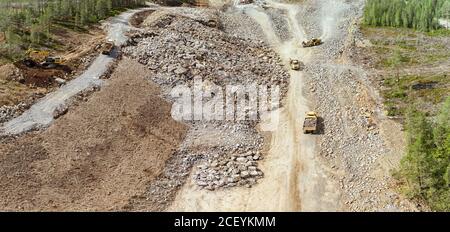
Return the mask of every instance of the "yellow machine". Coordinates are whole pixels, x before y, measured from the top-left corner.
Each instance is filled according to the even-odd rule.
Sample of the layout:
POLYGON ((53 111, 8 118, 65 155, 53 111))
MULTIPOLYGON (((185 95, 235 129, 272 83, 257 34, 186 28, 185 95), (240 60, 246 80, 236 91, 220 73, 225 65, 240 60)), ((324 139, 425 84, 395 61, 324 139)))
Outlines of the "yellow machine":
POLYGON ((104 55, 108 55, 108 56, 112 54, 115 47, 115 45, 113 41, 111 40, 109 40, 102 45, 101 53, 104 55))
POLYGON ((50 56, 50 55, 49 51, 41 50, 29 49, 26 53, 27 58, 23 61, 26 66, 31 67, 36 67, 53 68, 59 65, 64 65, 65 61, 62 57, 58 57, 50 56))
POLYGON ((304 64, 304 63, 300 61, 295 59, 291 59, 290 62, 290 66, 292 70, 303 70, 305 65, 304 64))
POLYGON ((302 42, 302 45, 304 48, 309 47, 317 46, 322 44, 323 43, 321 39, 315 38, 313 38, 313 39, 305 41, 302 42))
POLYGON ((308 133, 312 133, 312 134, 316 133, 317 129, 318 116, 317 116, 316 112, 312 111, 311 111, 306 114, 303 126, 303 131, 306 135, 308 133))

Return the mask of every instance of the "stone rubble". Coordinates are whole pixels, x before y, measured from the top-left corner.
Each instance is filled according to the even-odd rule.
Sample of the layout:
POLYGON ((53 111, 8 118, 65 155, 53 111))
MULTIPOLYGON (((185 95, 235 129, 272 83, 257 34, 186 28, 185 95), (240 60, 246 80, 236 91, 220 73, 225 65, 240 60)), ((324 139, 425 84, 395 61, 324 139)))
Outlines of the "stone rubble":
MULTIPOLYGON (((311 99, 315 99, 315 109, 323 119, 324 131, 319 140, 320 150, 320 156, 334 172, 343 174, 335 175, 342 191, 345 206, 352 211, 384 211, 388 210, 405 211, 416 210, 409 202, 401 199, 399 195, 391 188, 392 182, 390 175, 381 175, 376 173, 380 168, 380 161, 387 156, 393 155, 380 131, 380 126, 385 118, 380 97, 372 88, 369 75, 363 68, 348 62, 335 62, 341 60, 348 59, 349 52, 354 46, 354 41, 363 40, 358 37, 358 24, 353 20, 361 17, 362 1, 357 1, 340 6, 343 10, 341 14, 347 19, 339 24, 331 39, 324 40, 324 44, 315 48, 316 54, 315 59, 306 64, 305 94, 311 99), (323 62, 327 60, 332 62, 323 62)), ((313 36, 319 36, 321 26, 313 19, 320 18, 321 12, 317 11, 314 5, 297 16, 307 23, 308 33, 313 36)), ((315 4, 326 4, 327 0, 321 0, 315 4)))
POLYGON ((28 108, 28 104, 24 103, 21 103, 11 106, 6 105, 0 106, 0 123, 3 123, 15 117, 19 116, 21 112, 28 108))
MULTIPOLYGON (((375 173, 379 168, 380 160, 392 154, 381 134, 380 125, 383 119, 383 111, 379 108, 378 97, 370 88, 369 75, 361 68, 345 61, 345 53, 353 46, 351 33, 357 34, 355 19, 359 18, 362 11, 363 1, 346 2, 336 6, 330 3, 328 7, 341 7, 345 20, 335 20, 337 24, 332 39, 325 38, 324 44, 314 48, 314 59, 305 64, 305 93, 309 99, 314 99, 312 106, 323 119, 324 128, 318 140, 320 152, 318 156, 330 168, 329 173, 336 181, 341 189, 345 210, 356 211, 408 211, 415 210, 411 204, 403 199, 391 188, 392 180, 390 175, 380 175, 375 173)), ((168 98, 168 93, 172 87, 178 84, 191 84, 194 77, 199 76, 221 86, 228 84, 263 83, 277 83, 283 85, 283 91, 287 89, 288 76, 274 52, 269 49, 261 39, 265 38, 259 26, 246 15, 228 8, 226 13, 216 13, 220 23, 219 27, 211 27, 199 21, 207 22, 209 12, 203 15, 199 9, 183 9, 183 16, 161 13, 147 22, 148 28, 130 37, 129 46, 125 48, 125 54, 147 66, 154 73, 148 77, 160 85, 168 98)), ((209 122, 190 122, 191 128, 181 149, 168 164, 168 168, 159 180, 153 183, 149 191, 148 200, 157 199, 162 202, 174 197, 174 192, 165 186, 180 187, 194 165, 192 180, 200 188, 210 190, 240 186, 250 187, 265 175, 258 167, 258 161, 265 157, 262 151, 263 139, 254 127, 257 123, 209 122)), ((317 4, 328 4, 329 0, 318 0, 299 10, 298 18, 308 37, 320 37, 324 31, 321 19, 327 8, 317 4)), ((268 13, 273 21, 275 31, 282 40, 290 38, 286 28, 286 23, 280 15, 286 13, 269 9, 268 13)))
MULTIPOLYGON (((158 10, 153 13, 144 21, 142 30, 130 33, 128 43, 123 49, 123 54, 147 66, 149 70, 148 78, 159 85, 165 98, 173 100, 170 93, 174 86, 181 85, 192 86, 194 79, 199 77, 205 82, 211 83, 223 88, 229 85, 279 85, 282 99, 286 94, 288 85, 289 75, 281 64, 278 55, 262 41, 227 33, 230 25, 238 25, 238 20, 221 12, 206 9, 182 8, 158 10)), ((155 199, 163 195, 168 196, 172 193, 163 186, 179 187, 184 181, 193 167, 193 181, 201 188, 209 190, 239 186, 252 187, 264 174, 258 167, 258 161, 263 158, 262 148, 264 140, 257 130, 256 126, 260 120, 248 120, 240 121, 218 120, 213 121, 201 120, 191 121, 183 121, 191 126, 183 144, 166 166, 165 173, 149 187, 148 199, 155 199)))
POLYGON ((226 187, 243 186, 250 187, 258 182, 256 181, 263 177, 263 172, 257 168, 257 161, 262 159, 260 152, 249 151, 249 152, 238 154, 234 154, 230 156, 221 156, 217 159, 209 160, 206 162, 197 166, 196 171, 193 176, 194 181, 200 186, 208 190, 214 190, 221 187, 226 187))

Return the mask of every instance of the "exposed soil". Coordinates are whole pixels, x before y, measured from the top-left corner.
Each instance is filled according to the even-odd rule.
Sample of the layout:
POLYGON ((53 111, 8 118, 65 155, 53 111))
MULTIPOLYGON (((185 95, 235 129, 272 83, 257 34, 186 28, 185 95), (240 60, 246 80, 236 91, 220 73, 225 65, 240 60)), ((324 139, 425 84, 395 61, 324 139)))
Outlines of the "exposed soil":
POLYGON ((159 88, 145 79, 147 70, 137 63, 124 58, 118 65, 107 86, 98 92, 93 93, 89 101, 71 109, 44 132, 33 132, 18 138, 4 138, 0 143, 0 210, 33 210, 58 211, 77 210, 84 211, 121 210, 133 196, 139 195, 145 190, 147 183, 159 175, 166 161, 175 151, 184 136, 186 129, 184 125, 174 121, 170 116, 171 105, 159 97, 159 88))
POLYGON ((28 67, 19 61, 14 64, 21 72, 23 79, 19 80, 20 83, 26 85, 30 86, 45 87, 51 87, 55 82, 55 78, 64 78, 66 74, 70 73, 72 71, 70 67, 65 65, 58 66, 54 68, 49 69, 37 67, 28 67))

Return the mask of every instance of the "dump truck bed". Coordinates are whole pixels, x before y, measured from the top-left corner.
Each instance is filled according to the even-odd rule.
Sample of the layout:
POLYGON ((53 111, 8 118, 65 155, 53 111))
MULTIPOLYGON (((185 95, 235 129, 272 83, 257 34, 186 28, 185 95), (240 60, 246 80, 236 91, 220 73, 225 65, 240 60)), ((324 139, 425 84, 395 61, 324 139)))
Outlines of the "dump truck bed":
POLYGON ((114 47, 114 44, 112 42, 108 42, 104 44, 102 50, 102 54, 105 55, 110 55, 114 47))
POLYGON ((316 113, 314 112, 308 112, 306 115, 303 125, 303 131, 305 134, 310 133, 314 133, 317 131, 318 117, 316 113))
POLYGON ((305 119, 304 123, 303 128, 309 130, 315 130, 317 126, 317 119, 315 118, 305 118, 305 119))

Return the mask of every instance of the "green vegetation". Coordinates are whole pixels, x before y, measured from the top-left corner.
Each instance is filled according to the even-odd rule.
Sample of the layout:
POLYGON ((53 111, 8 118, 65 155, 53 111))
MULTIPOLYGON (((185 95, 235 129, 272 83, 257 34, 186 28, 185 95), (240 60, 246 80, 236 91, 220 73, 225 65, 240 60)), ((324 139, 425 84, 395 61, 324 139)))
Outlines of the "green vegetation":
POLYGON ((420 32, 413 29, 403 28, 384 27, 362 26, 362 33, 371 41, 372 46, 367 49, 366 53, 372 58, 375 68, 385 73, 383 79, 381 92, 384 98, 385 103, 388 115, 403 118, 406 114, 407 109, 415 104, 418 109, 430 115, 436 115, 439 106, 450 93, 450 79, 446 71, 446 67, 450 58, 450 45, 447 38, 443 36, 429 36, 428 33, 420 32))
POLYGON ((2 0, 0 3, 0 41, 5 40, 0 43, 0 53, 3 59, 13 60, 18 58, 28 46, 39 47, 52 47, 52 30, 58 26, 79 30, 85 30, 87 26, 113 15, 127 8, 141 6, 146 1, 142 0, 85 0, 81 1, 63 0, 37 0, 33 1, 27 0, 2 0))
POLYGON ((383 82, 384 89, 382 92, 388 112, 388 116, 405 116, 408 108, 415 104, 417 108, 427 113, 427 115, 435 115, 437 110, 435 106, 443 102, 450 92, 450 78, 445 74, 435 74, 433 75, 410 75, 394 77, 396 76, 387 77, 383 82))
POLYGON ((424 31, 431 31, 439 28, 438 19, 439 17, 447 19, 450 17, 450 0, 367 0, 364 16, 364 23, 368 25, 377 26, 402 27, 418 29, 424 31))
POLYGON ((405 126, 407 133, 407 152, 401 162, 400 170, 394 174, 401 182, 402 191, 411 198, 426 202, 433 210, 450 212, 450 79, 448 75, 448 61, 450 57, 448 38, 450 34, 449 29, 441 29, 437 19, 450 19, 450 0, 368 0, 366 5, 362 30, 366 37, 370 39, 373 45, 368 51, 375 57, 375 64, 376 68, 385 72, 382 85, 382 93, 389 116, 399 116, 405 118, 405 126))
POLYGON ((432 210, 441 211, 450 211, 450 97, 448 97, 434 121, 429 120, 424 113, 413 108, 409 110, 406 125, 408 146, 406 156, 402 159, 399 178, 403 181, 403 191, 410 197, 426 201, 432 210))
POLYGON ((376 61, 376 68, 383 69, 395 69, 410 68, 416 66, 434 65, 440 62, 444 62, 450 59, 449 45, 447 39, 443 39, 447 35, 442 31, 450 31, 450 30, 438 30, 426 33, 413 30, 415 29, 402 28, 384 27, 362 26, 361 29, 364 35, 369 38, 373 46, 370 49, 375 53, 376 61))

